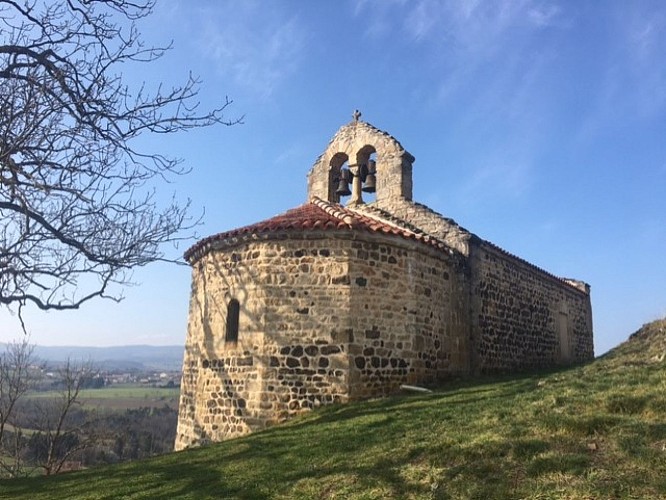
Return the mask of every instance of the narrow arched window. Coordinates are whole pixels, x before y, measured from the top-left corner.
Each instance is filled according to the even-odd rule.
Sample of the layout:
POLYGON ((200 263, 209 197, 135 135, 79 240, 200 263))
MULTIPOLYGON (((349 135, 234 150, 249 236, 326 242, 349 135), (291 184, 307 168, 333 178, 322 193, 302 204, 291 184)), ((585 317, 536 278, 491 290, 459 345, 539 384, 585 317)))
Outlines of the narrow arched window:
POLYGON ((237 299, 231 299, 228 304, 227 311, 226 331, 225 338, 225 342, 237 342, 238 338, 239 321, 240 305, 237 299))

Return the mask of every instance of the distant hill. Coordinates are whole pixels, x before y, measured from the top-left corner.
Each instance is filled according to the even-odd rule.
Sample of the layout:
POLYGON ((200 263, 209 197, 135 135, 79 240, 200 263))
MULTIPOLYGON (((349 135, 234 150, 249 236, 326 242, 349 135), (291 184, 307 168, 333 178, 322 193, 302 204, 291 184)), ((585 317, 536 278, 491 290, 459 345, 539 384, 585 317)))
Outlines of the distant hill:
POLYGON ((35 347, 35 356, 47 362, 56 364, 64 362, 69 358, 75 360, 90 360, 98 367, 102 369, 139 370, 181 370, 184 350, 182 345, 161 346, 139 345, 104 347, 64 346, 39 346, 35 347))
POLYGON ((592 363, 553 372, 518 376, 452 381, 427 394, 408 394, 345 405, 326 406, 255 434, 192 450, 172 453, 151 459, 47 477, 0 481, 0 498, 43 500, 102 498, 148 498, 413 499, 528 499, 631 498, 666 499, 666 320, 645 325, 626 342, 592 363))

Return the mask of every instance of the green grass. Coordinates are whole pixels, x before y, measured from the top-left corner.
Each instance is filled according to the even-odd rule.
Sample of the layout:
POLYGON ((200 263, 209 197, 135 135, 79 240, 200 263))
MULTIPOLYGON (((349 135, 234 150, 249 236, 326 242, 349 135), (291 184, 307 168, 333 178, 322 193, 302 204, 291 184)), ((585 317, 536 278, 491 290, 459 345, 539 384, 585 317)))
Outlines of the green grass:
POLYGON ((614 352, 585 366, 547 374, 452 383, 429 395, 408 395, 342 406, 325 407, 282 425, 240 439, 143 461, 44 478, 30 478, 0 482, 0 498, 60 499, 143 498, 248 498, 469 499, 545 499, 666 498, 666 360, 658 361, 664 351, 659 334, 666 340, 666 322, 652 340, 635 338, 614 352))

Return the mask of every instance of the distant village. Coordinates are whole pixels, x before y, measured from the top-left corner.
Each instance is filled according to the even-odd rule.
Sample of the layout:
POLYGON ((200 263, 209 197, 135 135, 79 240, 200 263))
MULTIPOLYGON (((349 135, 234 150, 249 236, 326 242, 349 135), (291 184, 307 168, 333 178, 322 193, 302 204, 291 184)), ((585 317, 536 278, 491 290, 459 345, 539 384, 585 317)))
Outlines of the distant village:
POLYGON ((66 347, 52 347, 36 346, 32 358, 32 368, 40 381, 36 390, 48 390, 54 388, 54 383, 61 378, 60 373, 69 360, 77 367, 89 371, 89 377, 85 380, 84 388, 98 388, 123 385, 128 385, 158 388, 175 388, 180 386, 182 358, 182 347, 178 346, 131 346, 104 348, 66 347))
MULTIPOLYGON (((155 388, 180 388, 181 370, 166 370, 162 371, 139 369, 95 369, 93 363, 93 371, 83 388, 90 389, 126 385, 150 387, 155 388)), ((37 377, 42 380, 35 389, 43 391, 54 389, 53 385, 59 380, 59 364, 37 363, 32 366, 32 369, 41 372, 42 377, 37 377)))
POLYGON ((177 371, 149 372, 118 372, 112 371, 108 372, 100 373, 100 376, 105 378, 105 386, 121 384, 140 384, 152 387, 167 387, 171 388, 180 386, 181 372, 177 371))

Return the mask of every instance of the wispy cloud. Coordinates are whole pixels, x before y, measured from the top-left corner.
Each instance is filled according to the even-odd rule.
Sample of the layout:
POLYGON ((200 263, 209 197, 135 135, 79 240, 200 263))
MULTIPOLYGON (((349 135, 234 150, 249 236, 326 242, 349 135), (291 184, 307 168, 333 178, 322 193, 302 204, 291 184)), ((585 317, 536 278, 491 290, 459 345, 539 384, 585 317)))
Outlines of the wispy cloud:
POLYGON ((610 36, 607 41, 608 62, 599 78, 598 91, 578 135, 584 139, 596 135, 599 131, 626 125, 637 120, 649 120, 658 116, 666 110, 666 67, 663 62, 666 51, 666 13, 662 10, 650 9, 633 2, 618 4, 615 10, 610 11, 603 20, 609 27, 610 36))
POLYGON ((357 0, 354 4, 353 12, 355 16, 364 16, 369 32, 375 35, 402 32, 410 36, 413 41, 447 42, 456 48, 465 50, 487 46, 508 30, 518 28, 526 29, 547 27, 562 24, 561 9, 554 3, 542 0, 498 0, 490 2, 483 2, 479 0, 412 0, 408 2, 401 0, 357 0))
POLYGON ((560 23, 561 19, 561 10, 559 6, 553 5, 533 5, 527 9, 527 17, 533 25, 540 27, 556 25, 560 23))
POLYGON ((393 16, 395 9, 401 9, 410 0, 352 0, 352 15, 355 17, 362 17, 365 24, 365 35, 371 38, 379 38, 390 35, 395 28, 395 20, 393 16))
POLYGON ((548 112, 543 93, 549 82, 548 74, 557 64, 559 56, 550 36, 570 29, 571 22, 558 2, 547 0, 418 0, 385 3, 381 0, 364 0, 355 4, 355 15, 371 27, 377 23, 385 25, 384 36, 402 37, 403 43, 431 63, 427 73, 423 75, 424 85, 429 91, 429 108, 455 113, 455 129, 465 143, 472 137, 483 143, 484 154, 467 156, 466 178, 460 179, 463 196, 480 192, 493 193, 504 198, 520 198, 533 188, 538 159, 534 153, 543 141, 549 140, 544 117, 548 112))
POLYGON ((474 173, 470 176, 462 187, 460 194, 462 198, 476 199, 475 194, 484 193, 489 197, 492 192, 492 197, 498 199, 515 199, 520 197, 531 188, 533 180, 533 162, 529 160, 518 160, 511 162, 496 159, 488 160, 481 165, 474 169, 474 173))
POLYGON ((422 1, 415 5, 405 21, 405 28, 410 34, 414 40, 419 41, 427 37, 436 25, 438 21, 438 9, 435 3, 427 1, 422 1))
POLYGON ((276 165, 291 165, 295 163, 297 159, 299 159, 307 153, 307 149, 302 142, 299 142, 286 147, 282 151, 278 153, 274 160, 276 165))
POLYGON ((214 8, 202 8, 199 12, 201 30, 199 35, 200 45, 215 63, 219 71, 242 87, 264 98, 270 96, 276 88, 297 71, 302 59, 302 54, 306 44, 306 35, 298 16, 281 11, 280 4, 253 1, 229 2, 228 7, 221 10, 217 4, 214 8), (225 12, 225 17, 221 18, 221 12, 225 12))
MULTIPOLYGON (((363 20, 372 36, 399 36, 432 61, 432 73, 423 77, 428 79, 428 85, 439 80, 439 91, 434 94, 438 104, 459 99, 459 94, 471 86, 478 88, 478 82, 483 81, 488 93, 494 93, 494 102, 507 103, 506 94, 524 93, 526 74, 533 80, 535 71, 543 69, 544 62, 551 57, 548 47, 542 47, 538 54, 533 53, 535 37, 548 28, 567 29, 570 22, 558 4, 545 0, 495 0, 491 2, 476 0, 416 0, 408 1, 359 0, 355 3, 354 14, 363 20)), ((515 96, 510 99, 515 103, 515 96)))
POLYGON ((633 9, 628 12, 621 12, 618 21, 619 32, 624 34, 624 39, 620 38, 622 56, 620 60, 624 62, 631 81, 628 90, 632 89, 639 112, 649 115, 666 107, 666 69, 663 63, 663 59, 666 52, 666 16, 663 11, 657 12, 646 10, 633 9))

